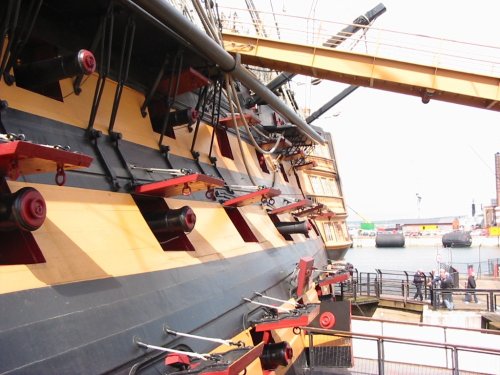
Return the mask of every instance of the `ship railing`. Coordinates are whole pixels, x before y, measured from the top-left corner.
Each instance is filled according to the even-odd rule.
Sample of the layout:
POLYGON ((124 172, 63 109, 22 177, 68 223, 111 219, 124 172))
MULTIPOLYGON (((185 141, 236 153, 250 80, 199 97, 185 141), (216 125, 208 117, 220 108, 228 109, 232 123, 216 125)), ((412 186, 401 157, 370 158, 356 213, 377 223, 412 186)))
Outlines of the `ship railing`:
MULTIPOLYGON (((352 282, 340 286, 341 290, 341 295, 351 297, 355 303, 358 298, 372 297, 377 298, 396 298, 405 301, 412 301, 416 291, 416 287, 412 284, 413 275, 406 271, 389 271, 377 270, 377 272, 360 272, 354 270, 352 282)), ((451 297, 455 308, 463 308, 495 312, 500 310, 500 289, 468 289, 454 288, 452 289, 446 289, 446 293, 451 293, 451 297), (475 294, 479 303, 475 305, 473 295, 475 294)), ((422 287, 423 302, 430 303, 434 309, 445 308, 442 297, 443 290, 439 288, 435 288, 433 294, 427 284, 430 278, 426 275, 426 279, 422 287)))
POLYGON ((315 351, 321 350, 320 346, 324 340, 315 345, 315 335, 325 335, 335 336, 347 340, 351 340, 353 358, 351 370, 356 373, 372 374, 403 373, 458 374, 465 371, 469 373, 492 373, 491 370, 500 367, 500 333, 490 330, 474 330, 418 324, 356 319, 352 321, 352 332, 340 331, 308 327, 301 327, 308 333, 309 347, 310 369, 313 374, 315 369, 321 369, 321 363, 315 363, 315 351), (464 345, 469 342, 481 342, 481 346, 464 345))
POLYGON ((496 278, 500 277, 500 258, 494 258, 488 260, 487 265, 488 274, 496 278))
POLYGON ((491 259, 483 260, 479 259, 478 261, 474 261, 462 262, 453 261, 453 266, 458 270, 460 274, 465 274, 469 272, 469 269, 474 270, 477 278, 481 278, 482 276, 486 276, 496 278, 500 278, 500 258, 489 258, 491 259))
POLYGON ((364 296, 372 296, 380 298, 383 294, 408 298, 410 292, 409 289, 409 283, 410 277, 408 273, 404 274, 399 274, 377 270, 377 272, 357 272, 355 283, 357 287, 357 294, 364 296))
MULTIPOLYGON (((344 42, 334 45, 335 50, 348 51, 370 55, 376 58, 383 58, 397 60, 426 65, 494 76, 500 76, 500 49, 493 45, 469 43, 445 38, 437 38, 429 35, 408 33, 369 26, 355 25, 363 30, 351 35, 347 34, 342 36, 344 42)), ((290 11, 286 13, 263 9, 259 9, 259 26, 253 20, 248 9, 226 6, 219 6, 222 15, 222 27, 224 32, 230 32, 259 37, 312 46, 325 47, 324 43, 346 27, 353 24, 316 18, 293 15, 290 11)))
POLYGON ((433 301, 430 301, 434 309, 442 308, 446 308, 444 302, 444 298, 447 294, 451 294, 451 302, 453 302, 454 309, 463 307, 463 304, 471 304, 476 305, 477 309, 482 310, 486 310, 492 312, 496 312, 500 310, 500 289, 453 289, 434 289, 433 301), (474 294, 479 302, 477 303, 474 302, 474 294))

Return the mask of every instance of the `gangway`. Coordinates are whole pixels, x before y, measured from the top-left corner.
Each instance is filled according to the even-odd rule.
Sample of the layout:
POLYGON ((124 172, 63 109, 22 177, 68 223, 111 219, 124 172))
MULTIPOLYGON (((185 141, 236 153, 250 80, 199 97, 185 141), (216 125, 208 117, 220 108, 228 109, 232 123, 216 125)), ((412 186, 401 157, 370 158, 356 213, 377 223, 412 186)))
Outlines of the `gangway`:
MULTIPOLYGON (((399 58, 385 57, 380 53, 365 53, 334 49, 319 44, 311 44, 294 41, 273 39, 227 32, 223 32, 224 45, 227 51, 242 57, 240 63, 319 78, 353 85, 373 88, 420 97, 423 103, 428 103, 431 99, 496 111, 500 111, 500 59, 490 61, 486 58, 473 58, 475 47, 469 46, 470 53, 459 58, 451 53, 442 53, 462 63, 467 59, 471 67, 475 65, 485 67, 484 71, 474 71, 474 69, 449 67, 442 63, 442 57, 432 57, 430 62, 420 62, 419 51, 412 51, 416 57, 405 60, 399 58)), ((424 50, 421 54, 426 56, 429 51, 424 50)), ((374 51, 379 51, 379 47, 374 47, 374 51)), ((483 46, 491 50, 493 47, 483 46)), ((495 53, 500 49, 496 48, 495 53)))

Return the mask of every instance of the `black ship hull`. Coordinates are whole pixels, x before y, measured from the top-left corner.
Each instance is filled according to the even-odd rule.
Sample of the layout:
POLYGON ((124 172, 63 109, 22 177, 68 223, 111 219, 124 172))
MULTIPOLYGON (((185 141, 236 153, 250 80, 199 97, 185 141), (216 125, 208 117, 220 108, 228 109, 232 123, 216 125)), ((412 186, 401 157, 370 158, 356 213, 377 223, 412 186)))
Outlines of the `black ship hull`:
POLYGON ((170 337, 164 332, 164 326, 183 332, 190 332, 211 337, 235 334, 245 329, 242 317, 251 310, 241 298, 251 296, 256 291, 287 299, 290 294, 290 276, 295 268, 297 259, 304 256, 314 256, 318 266, 326 262, 321 242, 297 245, 186 267, 137 275, 80 282, 13 293, 0 296, 0 308, 2 319, 0 323, 0 374, 72 374, 127 373, 136 365, 136 373, 155 373, 164 371, 162 360, 141 363, 146 357, 146 351, 133 344, 134 337, 139 338, 144 342, 178 345, 187 345, 195 351, 203 353, 213 348, 213 344, 200 341, 181 340, 170 337), (137 358, 129 363, 128 358, 137 358))

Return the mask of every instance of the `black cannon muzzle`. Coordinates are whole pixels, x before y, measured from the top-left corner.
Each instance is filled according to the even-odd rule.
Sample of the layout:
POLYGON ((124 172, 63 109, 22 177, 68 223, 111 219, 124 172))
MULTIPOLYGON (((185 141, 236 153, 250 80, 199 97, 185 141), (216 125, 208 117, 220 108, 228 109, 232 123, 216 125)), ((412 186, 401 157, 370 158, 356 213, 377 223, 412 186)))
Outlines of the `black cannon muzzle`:
POLYGON ((287 366, 293 358, 293 350, 289 343, 284 340, 283 342, 266 344, 263 349, 263 352, 260 358, 262 364, 262 368, 266 370, 271 370, 275 369, 279 366, 287 366))
POLYGON ((33 231, 37 229, 44 223, 46 216, 46 206, 44 198, 36 189, 29 187, 24 187, 14 193, 0 197, 0 230, 7 231, 18 229, 25 231, 33 231))
POLYGON ((281 235, 300 234, 307 234, 311 228, 310 222, 306 221, 299 221, 297 222, 281 222, 276 224, 276 226, 281 235))
POLYGON ((14 67, 14 73, 17 84, 23 87, 37 87, 46 85, 60 80, 66 78, 72 77, 83 74, 86 75, 92 74, 96 68, 96 61, 94 55, 90 51, 82 49, 76 53, 63 56, 58 56, 54 58, 27 63, 18 65, 14 67))
POLYGON ((196 216, 193 210, 189 206, 184 206, 178 209, 173 209, 160 213, 150 213, 146 215, 146 220, 151 229, 155 233, 168 233, 173 234, 185 232, 186 233, 190 233, 194 228, 196 221, 196 216))

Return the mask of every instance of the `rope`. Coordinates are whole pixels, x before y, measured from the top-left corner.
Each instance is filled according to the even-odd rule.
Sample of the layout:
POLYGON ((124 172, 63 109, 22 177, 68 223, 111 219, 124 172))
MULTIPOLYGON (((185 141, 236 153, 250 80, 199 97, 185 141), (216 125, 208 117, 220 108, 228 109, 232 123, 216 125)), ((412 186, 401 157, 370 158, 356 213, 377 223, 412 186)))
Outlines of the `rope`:
MULTIPOLYGON (((265 155, 270 155, 276 152, 283 137, 281 133, 272 148, 268 151, 262 149, 255 139, 245 118, 240 104, 238 98, 232 77, 230 74, 239 64, 238 56, 235 60, 235 64, 229 72, 223 70, 225 74, 226 87, 225 94, 228 100, 233 123, 235 129, 240 151, 245 168, 252 184, 257 185, 252 177, 246 156, 243 149, 243 142, 240 131, 236 122, 236 117, 234 105, 236 104, 237 109, 241 116, 245 130, 253 146, 261 153, 265 155)), ((207 12, 202 6, 199 0, 192 0, 193 4, 198 15, 206 31, 219 45, 223 46, 221 32, 215 27, 216 23, 215 15, 210 10, 207 2, 207 12)), ((276 180, 277 166, 278 161, 273 159, 273 178, 272 185, 274 186, 276 180)), ((262 132, 258 131, 259 134, 263 135, 262 132)))
MULTIPOLYGON (((241 137, 236 121, 233 104, 232 100, 229 100, 230 108, 232 116, 232 119, 236 133, 241 156, 248 176, 250 180, 253 185, 257 185, 250 172, 250 171, 246 157, 244 153, 241 137)), ((226 94, 228 95, 228 99, 229 99, 230 85, 230 76, 227 72, 225 75, 226 81, 226 94)))

